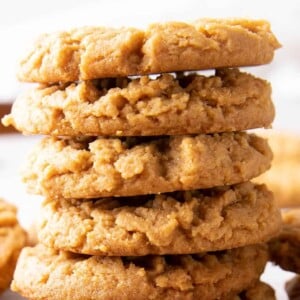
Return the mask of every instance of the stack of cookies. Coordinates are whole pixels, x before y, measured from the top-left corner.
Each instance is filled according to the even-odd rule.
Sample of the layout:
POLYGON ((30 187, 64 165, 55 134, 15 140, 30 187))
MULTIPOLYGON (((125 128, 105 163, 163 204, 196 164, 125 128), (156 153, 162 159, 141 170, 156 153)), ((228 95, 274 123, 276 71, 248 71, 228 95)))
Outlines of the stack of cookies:
POLYGON ((272 154, 266 140, 243 131, 248 129, 271 126, 274 116, 270 85, 265 81, 232 67, 270 63, 279 44, 265 21, 204 19, 191 24, 176 22, 150 25, 145 31, 129 27, 119 29, 91 27, 41 36, 32 50, 21 62, 19 77, 22 81, 42 83, 18 97, 9 116, 3 119, 4 125, 13 125, 25 134, 48 134, 35 148, 29 158, 23 176, 30 192, 45 196, 38 233, 40 244, 23 250, 16 270, 12 289, 31 299, 274 299, 273 289, 258 281, 267 261, 267 250, 264 243, 277 234, 280 226, 280 215, 268 187, 248 181, 270 168, 272 154), (204 76, 193 72, 205 69, 217 69, 214 75, 204 76))

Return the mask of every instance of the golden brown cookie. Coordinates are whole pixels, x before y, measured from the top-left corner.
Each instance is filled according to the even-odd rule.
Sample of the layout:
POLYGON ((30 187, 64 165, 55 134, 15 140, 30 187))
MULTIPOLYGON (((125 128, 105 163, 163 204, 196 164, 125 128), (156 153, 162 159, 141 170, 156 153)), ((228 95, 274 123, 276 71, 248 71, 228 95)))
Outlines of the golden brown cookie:
POLYGON ((234 184, 246 181, 258 175, 269 168, 272 154, 265 140, 254 135, 249 135, 245 133, 226 133, 224 134, 146 138, 79 138, 75 139, 44 138, 35 148, 29 157, 24 170, 23 178, 27 185, 30 192, 43 194, 50 197, 77 198, 92 198, 112 196, 125 196, 160 193, 181 190, 187 190, 234 184))
POLYGON ((43 35, 38 39, 33 47, 21 61, 18 76, 21 81, 44 82, 67 82, 108 77, 116 77, 132 75, 206 69, 214 68, 240 66, 256 65, 268 63, 272 60, 274 52, 280 45, 271 31, 269 23, 262 20, 230 19, 201 19, 193 23, 172 22, 151 24, 146 30, 131 28, 120 28, 86 27, 75 29, 69 31, 43 35))
POLYGON ((273 131, 264 134, 268 139, 274 155, 274 159, 272 163, 272 168, 257 179, 259 182, 266 183, 275 194, 275 198, 279 206, 283 208, 294 207, 300 206, 300 134, 298 135, 294 133, 281 132, 273 130, 273 131))
POLYGON ((279 236, 270 241, 269 245, 270 253, 270 259, 275 263, 285 270, 290 271, 297 273, 300 273, 300 209, 291 209, 283 213, 283 225, 282 230, 279 236))
POLYGON ((2 292, 7 288, 8 288, 12 279, 17 259, 22 248, 25 244, 26 240, 26 234, 20 226, 18 222, 16 214, 17 212, 16 207, 6 202, 2 199, 0 199, 0 292, 2 292))
POLYGON ((96 80, 46 86, 42 85, 32 89, 19 96, 13 106, 11 114, 4 118, 3 122, 6 126, 12 125, 24 133, 71 136, 86 135, 96 136, 107 135, 123 136, 172 135, 208 133, 245 130, 250 128, 269 127, 274 117, 274 109, 271 99, 271 89, 269 84, 265 81, 234 69, 217 70, 215 76, 208 77, 197 75, 179 75, 175 77, 170 74, 164 74, 153 80, 146 76, 134 79, 125 78, 96 80))
POLYGON ((218 299, 229 293, 239 293, 257 281, 264 268, 267 258, 267 251, 263 244, 218 252, 189 255, 167 256, 119 257, 84 256, 67 252, 60 252, 39 245, 34 248, 25 248, 20 256, 11 288, 25 297, 35 300, 40 299, 54 300, 67 299, 85 300, 92 299, 173 299, 185 299, 218 299))
POLYGON ((92 255, 129 256, 156 254, 185 254, 214 251, 234 248, 266 241, 278 234, 281 223, 280 213, 274 203, 272 195, 263 185, 257 185, 247 182, 236 186, 215 188, 207 190, 202 190, 153 195, 130 197, 125 199, 115 198, 106 198, 90 201, 70 199, 66 200, 60 198, 43 202, 41 220, 38 228, 39 240, 48 247, 92 255))

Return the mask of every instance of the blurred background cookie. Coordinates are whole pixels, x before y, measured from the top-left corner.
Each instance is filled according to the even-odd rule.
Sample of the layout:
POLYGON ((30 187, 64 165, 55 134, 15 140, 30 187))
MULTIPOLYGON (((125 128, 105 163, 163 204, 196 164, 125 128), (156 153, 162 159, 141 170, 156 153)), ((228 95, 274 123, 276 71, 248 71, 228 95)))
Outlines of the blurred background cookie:
POLYGON ((282 269, 296 273, 300 273, 300 209, 292 209, 283 212, 283 224, 281 232, 279 236, 270 241, 269 246, 271 259, 274 263, 279 265, 282 269))
POLYGON ((6 202, 0 198, 0 293, 4 291, 7 287, 8 288, 12 279, 14 271, 19 254, 21 250, 25 245, 26 241, 26 236, 25 232, 21 227, 18 222, 17 217, 17 210, 15 206, 6 202))
POLYGON ((258 182, 265 182, 274 193, 275 199, 279 206, 283 208, 294 207, 300 207, 300 134, 283 131, 271 130, 266 132, 262 133, 268 140, 274 156, 271 169, 257 178, 258 182))

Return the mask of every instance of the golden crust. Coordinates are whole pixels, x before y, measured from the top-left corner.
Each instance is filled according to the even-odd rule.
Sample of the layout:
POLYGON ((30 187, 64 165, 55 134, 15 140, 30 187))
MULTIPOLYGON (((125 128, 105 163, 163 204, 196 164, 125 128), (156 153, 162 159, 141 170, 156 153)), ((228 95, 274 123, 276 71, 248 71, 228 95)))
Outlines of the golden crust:
POLYGON ((116 77, 132 75, 204 69, 226 67, 266 64, 272 60, 274 52, 280 45, 271 31, 269 23, 262 20, 224 19, 204 19, 191 23, 173 22, 152 24, 145 31, 134 28, 121 28, 87 27, 75 29, 69 31, 43 35, 36 42, 31 51, 21 60, 18 76, 21 81, 43 82, 66 82, 107 77, 116 77))
POLYGON ((73 300, 90 299, 134 299, 138 300, 147 299, 182 299, 186 300, 197 299, 204 299, 208 300, 218 299, 227 294, 238 293, 255 283, 258 279, 264 268, 267 258, 266 248, 262 245, 251 246, 218 252, 202 254, 175 256, 118 257, 83 256, 64 252, 59 252, 40 245, 34 248, 25 248, 20 256, 12 285, 12 289, 33 300, 47 299, 52 300, 69 299, 71 294, 73 300))
POLYGON ((41 141, 32 152, 24 169, 23 178, 27 185, 30 192, 43 194, 50 197, 77 198, 92 198, 112 196, 126 196, 161 193, 182 190, 187 190, 234 184, 246 181, 260 174, 270 167, 272 154, 265 140, 254 135, 249 135, 245 133, 226 133, 222 134, 189 136, 179 136, 155 138, 128 138, 122 140, 118 138, 84 138, 72 139, 46 138, 41 141))
POLYGON ((270 126, 274 116, 274 108, 271 99, 271 87, 266 81, 254 77, 249 74, 240 72, 236 69, 217 70, 215 76, 207 77, 193 74, 188 76, 164 74, 154 80, 146 76, 132 80, 127 78, 111 79, 106 79, 48 86, 43 85, 32 89, 20 95, 14 103, 11 114, 5 117, 2 121, 6 126, 12 125, 24 133, 70 136, 86 135, 95 136, 109 135, 120 136, 139 136, 195 134, 245 130, 247 129, 270 126))
POLYGON ((89 201, 82 199, 49 199, 43 203, 39 231, 39 240, 48 247, 92 255, 129 256, 156 254, 186 254, 229 249, 262 242, 268 240, 278 234, 281 223, 280 213, 274 203, 272 195, 263 185, 255 185, 249 182, 233 186, 203 190, 124 198, 106 198, 89 201))

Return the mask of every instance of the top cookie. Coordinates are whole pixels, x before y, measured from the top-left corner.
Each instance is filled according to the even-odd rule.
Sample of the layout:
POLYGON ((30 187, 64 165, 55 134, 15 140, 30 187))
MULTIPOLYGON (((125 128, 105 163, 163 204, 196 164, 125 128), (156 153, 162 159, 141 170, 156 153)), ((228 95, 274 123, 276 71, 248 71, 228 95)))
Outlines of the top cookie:
POLYGON ((18 77, 21 81, 36 82, 64 82, 109 77, 114 77, 178 71, 196 70, 225 67, 256 65, 269 63, 273 59, 274 50, 281 46, 271 31, 269 23, 263 20, 223 19, 201 19, 192 23, 173 22, 152 24, 145 30, 133 28, 122 28, 86 27, 74 29, 69 31, 43 35, 38 39, 33 47, 21 61, 18 77))

